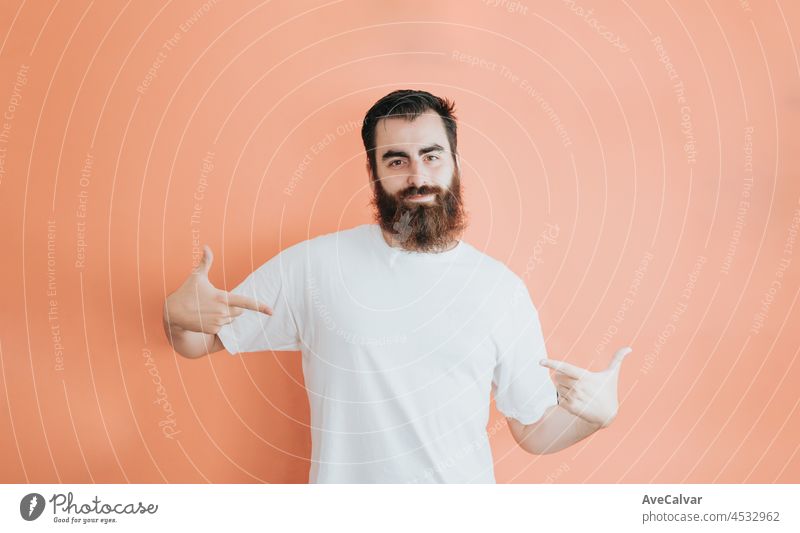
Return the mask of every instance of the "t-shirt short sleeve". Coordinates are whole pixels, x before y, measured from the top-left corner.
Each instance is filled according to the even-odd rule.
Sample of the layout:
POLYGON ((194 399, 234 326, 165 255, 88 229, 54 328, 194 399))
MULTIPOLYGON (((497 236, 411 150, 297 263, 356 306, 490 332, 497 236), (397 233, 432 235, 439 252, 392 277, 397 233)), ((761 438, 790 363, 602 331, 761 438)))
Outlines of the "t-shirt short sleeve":
POLYGON ((232 354, 261 351, 291 351, 300 350, 299 328, 296 321, 296 309, 300 302, 296 288, 300 282, 303 270, 302 266, 303 255, 296 245, 281 252, 254 271, 242 282, 230 292, 257 300, 271 307, 273 314, 269 315, 256 311, 246 310, 230 323, 222 326, 217 334, 226 350, 232 354))
POLYGON ((515 278, 515 287, 509 300, 506 313, 502 314, 498 323, 493 332, 497 354, 496 364, 493 376, 493 389, 496 406, 506 417, 513 418, 524 424, 530 424, 539 420, 547 408, 558 403, 556 388, 549 375, 548 369, 540 365, 538 361, 548 357, 537 310, 532 302, 527 288, 520 278, 515 278))

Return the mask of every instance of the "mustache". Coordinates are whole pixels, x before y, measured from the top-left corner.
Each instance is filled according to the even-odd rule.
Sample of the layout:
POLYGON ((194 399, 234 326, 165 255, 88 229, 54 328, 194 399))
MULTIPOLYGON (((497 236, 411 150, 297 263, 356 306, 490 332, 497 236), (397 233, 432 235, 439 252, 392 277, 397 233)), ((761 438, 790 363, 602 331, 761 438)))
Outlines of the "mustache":
POLYGON ((397 194, 400 199, 404 199, 411 196, 420 195, 435 194, 440 197, 444 192, 443 188, 433 185, 424 185, 419 187, 411 186, 401 191, 397 194))

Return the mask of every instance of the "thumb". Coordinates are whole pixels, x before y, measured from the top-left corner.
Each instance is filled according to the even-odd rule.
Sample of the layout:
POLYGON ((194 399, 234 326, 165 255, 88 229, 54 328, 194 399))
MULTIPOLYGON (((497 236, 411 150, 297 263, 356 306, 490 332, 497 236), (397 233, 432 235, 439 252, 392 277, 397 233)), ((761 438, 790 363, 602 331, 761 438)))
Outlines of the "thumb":
POLYGON ((618 350, 613 357, 611 362, 608 368, 610 370, 619 370, 621 364, 624 358, 632 351, 632 347, 627 346, 618 350))
POLYGON ((203 250, 203 255, 200 262, 195 270, 195 274, 196 273, 202 274, 207 277, 211 267, 213 260, 213 253, 208 245, 204 245, 203 250))

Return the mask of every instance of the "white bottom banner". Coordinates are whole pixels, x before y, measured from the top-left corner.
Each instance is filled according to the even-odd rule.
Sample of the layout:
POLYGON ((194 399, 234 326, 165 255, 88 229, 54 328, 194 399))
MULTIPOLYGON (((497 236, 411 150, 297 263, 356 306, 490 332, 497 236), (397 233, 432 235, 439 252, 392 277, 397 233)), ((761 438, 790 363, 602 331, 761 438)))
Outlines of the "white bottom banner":
POLYGON ((766 532, 800 531, 798 516, 800 485, 567 485, 275 485, 67 485, 1 484, 2 504, 0 511, 0 531, 16 532, 48 530, 75 531, 165 531, 189 527, 243 531, 298 530, 396 531, 465 529, 492 531, 576 531, 580 528, 621 531, 743 531, 766 532))

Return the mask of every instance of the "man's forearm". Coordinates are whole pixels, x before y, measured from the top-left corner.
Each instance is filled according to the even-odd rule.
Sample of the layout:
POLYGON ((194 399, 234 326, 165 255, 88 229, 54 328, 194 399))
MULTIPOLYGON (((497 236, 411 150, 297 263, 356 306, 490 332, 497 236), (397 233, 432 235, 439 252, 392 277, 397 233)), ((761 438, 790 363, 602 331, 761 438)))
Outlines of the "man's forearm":
POLYGON ((509 419, 509 424, 513 435, 522 448, 532 454, 543 454, 554 453, 570 446, 591 435, 601 427, 599 424, 593 424, 571 413, 560 406, 551 406, 545 412, 542 418, 533 424, 525 425, 513 419, 509 419))

